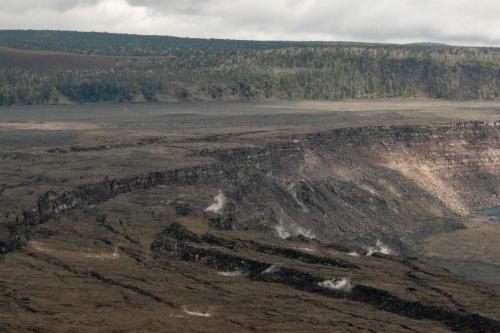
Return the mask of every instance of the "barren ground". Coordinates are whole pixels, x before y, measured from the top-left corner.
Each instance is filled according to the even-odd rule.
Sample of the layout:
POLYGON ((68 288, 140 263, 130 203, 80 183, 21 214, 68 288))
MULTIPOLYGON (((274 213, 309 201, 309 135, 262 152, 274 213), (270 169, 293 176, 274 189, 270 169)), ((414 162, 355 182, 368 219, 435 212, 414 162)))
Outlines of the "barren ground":
MULTIPOLYGON (((409 149, 386 152, 386 144, 355 149, 347 161, 339 158, 349 144, 332 142, 334 153, 319 145, 304 148, 300 160, 292 152, 279 162, 292 168, 303 179, 291 183, 283 168, 266 174, 283 182, 279 191, 290 191, 287 207, 273 219, 307 221, 308 214, 317 214, 309 227, 318 238, 341 239, 344 232, 351 238, 343 245, 299 237, 284 240, 272 229, 248 227, 224 230, 213 226, 227 222, 216 213, 205 212, 223 187, 229 204, 238 202, 253 208, 253 193, 271 186, 267 182, 235 184, 216 180, 157 186, 131 191, 96 204, 78 206, 32 228, 24 245, 0 257, 0 332, 66 332, 213 331, 438 332, 459 331, 494 332, 500 319, 499 271, 500 223, 474 215, 473 208, 484 203, 493 206, 497 197, 486 197, 494 192, 470 190, 470 198, 457 185, 450 180, 450 171, 438 157, 439 167, 429 168, 436 156, 409 149), (356 231, 344 231, 341 216, 336 216, 300 186, 313 188, 321 178, 334 177, 346 192, 338 193, 335 183, 327 185, 344 200, 337 208, 361 224, 378 224, 386 209, 411 224, 430 226, 422 235, 405 243, 412 255, 365 255, 362 241, 369 238, 355 238, 356 231), (349 278, 355 288, 348 292, 321 289, 317 282, 334 278, 349 278), (359 161, 372 160, 378 179, 369 179, 359 161), (281 269, 269 275, 261 273, 274 265, 281 269), (329 228, 338 221, 341 228, 329 228), (455 227, 462 222, 466 229, 455 227)), ((107 104, 0 108, 0 240, 9 239, 13 229, 22 221, 22 212, 36 205, 39 196, 50 190, 60 194, 86 184, 161 171, 208 165, 217 159, 209 152, 228 152, 237 149, 256 149, 271 144, 293 143, 307 135, 339 128, 375 126, 430 126, 473 121, 493 122, 500 119, 500 102, 455 102, 420 100, 328 102, 168 103, 112 105, 107 104)), ((471 153, 466 148, 436 148, 432 153, 452 151, 462 159, 455 165, 472 167, 489 183, 498 176, 497 146, 471 153), (485 163, 476 165, 468 160, 472 157, 485 163)), ((410 236, 402 224, 387 224, 375 230, 410 236)), ((276 212, 272 194, 259 193, 276 212)), ((224 166, 233 163, 232 155, 227 155, 224 166)), ((247 152, 234 157, 251 160, 247 152)), ((257 216, 269 213, 258 206, 257 216)), ((328 202, 330 193, 320 200, 328 202)))

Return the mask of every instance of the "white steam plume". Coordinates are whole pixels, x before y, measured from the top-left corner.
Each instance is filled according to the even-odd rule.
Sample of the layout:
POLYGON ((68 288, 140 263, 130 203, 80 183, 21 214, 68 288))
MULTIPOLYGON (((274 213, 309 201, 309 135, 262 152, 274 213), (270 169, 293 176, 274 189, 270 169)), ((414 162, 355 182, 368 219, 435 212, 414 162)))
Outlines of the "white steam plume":
POLYGON ((237 270, 237 271, 218 272, 219 275, 226 277, 238 277, 243 275, 241 271, 237 270))
POLYGON ((207 318, 213 316, 209 313, 207 313, 196 311, 191 311, 184 307, 183 309, 184 313, 185 313, 191 316, 202 317, 203 317, 207 318))
POLYGON ((302 247, 297 249, 307 252, 315 252, 315 249, 307 247, 302 247))
POLYGON ((349 252, 348 255, 351 256, 356 257, 360 257, 360 254, 356 251, 351 251, 353 252, 349 252))
POLYGON ((343 279, 338 279, 326 280, 317 284, 319 286, 326 289, 339 291, 346 292, 351 292, 353 288, 353 286, 350 279, 348 278, 341 278, 343 279))
POLYGON ((205 211, 208 212, 219 213, 224 207, 226 202, 226 198, 222 192, 220 190, 217 196, 215 196, 213 204, 206 208, 205 211))
POLYGON ((312 239, 316 238, 316 236, 311 230, 303 228, 304 227, 299 226, 295 228, 295 233, 298 235, 300 235, 308 239, 312 239))
POLYGON ((262 274, 273 274, 277 273, 281 271, 281 265, 277 264, 274 264, 272 265, 262 272, 262 274))
POLYGON ((283 224, 280 223, 280 224, 275 227, 276 232, 277 232, 279 237, 283 239, 287 239, 291 237, 291 234, 287 231, 286 230, 283 224))
POLYGON ((387 255, 394 255, 395 253, 390 247, 383 243, 379 240, 377 240, 376 245, 373 247, 371 246, 367 248, 367 256, 371 256, 376 253, 381 253, 387 255))
POLYGON ((284 223, 280 218, 279 223, 276 227, 275 225, 275 230, 280 238, 285 239, 292 237, 292 236, 296 237, 300 235, 308 239, 315 239, 316 235, 310 230, 294 224, 290 224, 286 225, 284 223))

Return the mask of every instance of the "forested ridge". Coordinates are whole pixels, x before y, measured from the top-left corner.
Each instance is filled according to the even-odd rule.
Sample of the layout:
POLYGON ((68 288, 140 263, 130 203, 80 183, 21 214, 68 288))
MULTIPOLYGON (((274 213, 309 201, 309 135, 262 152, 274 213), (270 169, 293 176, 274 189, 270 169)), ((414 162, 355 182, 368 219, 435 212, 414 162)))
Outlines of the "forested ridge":
POLYGON ((493 48, 474 48, 437 45, 396 45, 316 42, 271 42, 195 39, 171 37, 47 31, 0 31, 0 45, 15 49, 0 50, 0 105, 60 103, 64 102, 135 101, 217 99, 331 99, 421 97, 464 100, 471 99, 497 99, 500 95, 500 50, 493 48))

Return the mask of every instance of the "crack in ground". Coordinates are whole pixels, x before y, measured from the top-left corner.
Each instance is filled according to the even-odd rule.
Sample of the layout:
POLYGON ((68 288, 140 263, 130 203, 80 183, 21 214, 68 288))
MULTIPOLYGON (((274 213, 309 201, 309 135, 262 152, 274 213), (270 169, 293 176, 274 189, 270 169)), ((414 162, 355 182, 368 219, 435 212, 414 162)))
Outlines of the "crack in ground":
POLYGON ((124 283, 108 278, 93 270, 82 270, 71 266, 65 263, 61 260, 57 258, 42 254, 36 254, 32 252, 25 252, 26 255, 35 259, 43 261, 47 263, 55 266, 74 274, 88 276, 97 279, 105 284, 122 288, 133 292, 137 294, 151 299, 159 303, 162 303, 170 306, 174 308, 178 307, 174 304, 165 300, 149 291, 136 286, 124 283))
POLYGON ((250 280, 283 284, 296 289, 314 293, 329 297, 352 300, 368 304, 379 310, 414 319, 436 321, 456 331, 465 332, 471 331, 476 332, 500 331, 500 322, 496 320, 476 314, 455 311, 419 302, 404 300, 386 291, 363 285, 356 285, 350 293, 322 288, 317 285, 325 279, 306 272, 294 269, 281 267, 280 271, 273 274, 262 274, 271 264, 222 252, 209 248, 194 247, 185 242, 192 240, 193 234, 188 231, 184 232, 180 226, 162 233, 151 246, 153 252, 158 259, 166 256, 178 260, 197 263, 218 270, 243 271, 250 280), (174 237, 180 236, 181 240, 174 237))

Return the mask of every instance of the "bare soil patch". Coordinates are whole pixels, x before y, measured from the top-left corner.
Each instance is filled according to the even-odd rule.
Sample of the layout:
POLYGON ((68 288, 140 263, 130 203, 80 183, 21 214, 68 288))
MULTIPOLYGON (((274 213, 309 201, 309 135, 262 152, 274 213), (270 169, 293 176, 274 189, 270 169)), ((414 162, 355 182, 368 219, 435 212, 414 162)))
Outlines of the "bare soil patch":
POLYGON ((67 122, 33 122, 11 123, 7 123, 3 122, 5 123, 0 123, 0 129, 28 130, 58 131, 65 130, 90 130, 99 128, 99 126, 94 124, 79 123, 67 122))

